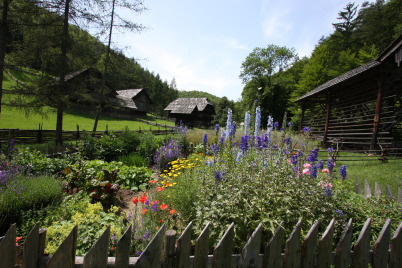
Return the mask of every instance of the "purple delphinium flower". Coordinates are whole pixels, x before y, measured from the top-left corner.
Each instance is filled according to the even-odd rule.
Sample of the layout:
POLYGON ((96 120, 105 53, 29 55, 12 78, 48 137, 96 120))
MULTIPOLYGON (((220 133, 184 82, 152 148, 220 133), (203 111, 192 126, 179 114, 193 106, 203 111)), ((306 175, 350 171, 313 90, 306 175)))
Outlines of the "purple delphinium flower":
POLYGON ((345 180, 347 174, 346 171, 346 165, 341 165, 339 173, 343 180, 345 180))
POLYGON ((247 110, 245 113, 245 120, 244 124, 245 130, 245 135, 248 135, 249 134, 248 131, 250 127, 250 114, 247 110))
POLYGON ((311 177, 313 178, 317 178, 317 165, 313 164, 312 164, 309 169, 310 173, 309 171, 311 177))
POLYGON ((217 136, 220 128, 219 124, 216 124, 215 127, 215 132, 217 136))
POLYGON ((333 159, 332 158, 328 158, 327 164, 327 168, 331 171, 332 171, 335 165, 335 163, 333 159))
POLYGON ((289 137, 285 139, 283 143, 289 145, 291 141, 290 137, 289 137))
POLYGON ((142 252, 141 251, 137 251, 136 253, 138 257, 140 256, 142 252))
POLYGON ((241 137, 240 146, 240 148, 244 154, 246 152, 249 150, 249 141, 251 138, 250 136, 246 135, 241 137))
POLYGON ((223 172, 215 171, 215 181, 220 181, 224 180, 226 173, 223 172))
POLYGON ((203 136, 202 140, 202 144, 205 146, 206 145, 208 141, 207 140, 207 133, 204 133, 203 136))
POLYGON ((276 130, 277 129, 279 125, 278 121, 276 121, 273 126, 276 130))
POLYGON ((304 127, 303 130, 304 133, 308 133, 311 132, 311 128, 309 127, 304 127))
POLYGON ((310 164, 315 162, 316 160, 317 162, 318 154, 319 149, 317 148, 313 150, 312 150, 310 154, 310 155, 307 160, 310 164))
POLYGON ((332 196, 332 194, 331 187, 325 186, 324 189, 326 195, 330 197, 332 196))
POLYGON ((335 211, 337 215, 340 215, 338 216, 342 217, 344 213, 343 212, 342 210, 336 209, 336 211, 335 211))
POLYGON ((149 240, 150 238, 150 233, 151 235, 150 231, 146 230, 148 231, 143 235, 143 239, 145 240, 149 240))
POLYGON ((322 170, 324 166, 324 162, 322 160, 318 160, 318 168, 322 170))
POLYGON ((115 240, 116 238, 116 232, 114 232, 112 238, 112 240, 115 240))
POLYGON ((234 138, 237 128, 237 123, 234 121, 233 121, 231 130, 231 134, 234 138))

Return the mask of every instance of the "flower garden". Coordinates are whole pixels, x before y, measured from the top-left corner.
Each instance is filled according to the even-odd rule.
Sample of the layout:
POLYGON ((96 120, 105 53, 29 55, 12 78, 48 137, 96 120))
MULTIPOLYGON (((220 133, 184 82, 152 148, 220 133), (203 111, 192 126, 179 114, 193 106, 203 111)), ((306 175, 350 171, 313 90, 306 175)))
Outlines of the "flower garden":
POLYGON ((163 225, 180 233, 189 222, 193 221, 194 239, 198 236, 207 223, 211 223, 210 236, 211 250, 230 224, 235 223, 234 249, 239 252, 258 224, 262 223, 264 240, 268 240, 278 225, 282 226, 288 236, 301 218, 303 236, 317 219, 320 223, 318 230, 322 233, 331 220, 335 219, 335 241, 339 240, 344 227, 349 219, 353 218, 354 240, 367 218, 372 218, 372 232, 374 239, 379 234, 386 219, 391 218, 391 230, 393 234, 402 220, 401 205, 388 197, 366 198, 353 192, 354 181, 349 178, 347 165, 339 165, 333 160, 333 149, 318 149, 309 138, 310 128, 305 128, 301 134, 291 131, 291 124, 284 119, 282 127, 270 117, 263 131, 259 108, 257 108, 253 126, 250 126, 250 113, 245 113, 245 130, 237 130, 237 124, 231 120, 231 111, 229 110, 225 128, 216 125, 214 130, 205 131, 196 146, 190 146, 194 141, 190 140, 185 126, 178 126, 175 135, 160 137, 127 131, 118 137, 106 136, 98 140, 88 136, 81 141, 76 153, 66 154, 60 158, 50 158, 22 147, 14 148, 13 144, 3 157, 0 169, 0 216, 1 236, 14 221, 18 227, 17 244, 22 242, 29 231, 36 222, 47 229, 46 254, 52 254, 74 226, 78 223, 77 256, 83 256, 107 227, 111 227, 109 255, 113 256, 116 242, 130 224, 133 228, 133 242, 131 246, 131 256, 139 255, 155 233, 163 225), (131 201, 132 210, 121 210, 119 196, 123 190, 135 193, 131 201), (319 157, 319 152, 325 152, 325 157, 319 157))

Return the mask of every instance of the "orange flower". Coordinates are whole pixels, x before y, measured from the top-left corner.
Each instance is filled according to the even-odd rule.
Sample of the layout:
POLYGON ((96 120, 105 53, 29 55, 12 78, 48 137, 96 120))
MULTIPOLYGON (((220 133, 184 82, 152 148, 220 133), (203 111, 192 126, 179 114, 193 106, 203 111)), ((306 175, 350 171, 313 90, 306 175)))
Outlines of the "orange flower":
POLYGON ((154 184, 158 182, 155 180, 150 180, 149 183, 153 183, 154 184))
POLYGON ((132 200, 132 201, 134 204, 138 203, 139 199, 138 201, 138 198, 134 197, 132 200))
POLYGON ((163 223, 163 221, 164 220, 160 219, 160 223, 163 223))
POLYGON ((168 206, 164 203, 159 207, 163 210, 165 210, 167 207, 168 206))
POLYGON ((170 210, 170 214, 172 215, 175 211, 176 213, 176 210, 170 210))
POLYGON ((168 182, 166 183, 166 187, 170 186, 172 184, 168 182))
POLYGON ((16 237, 16 244, 18 247, 18 241, 23 238, 21 237, 16 237))
POLYGON ((145 208, 142 210, 142 214, 146 214, 147 210, 145 208))
POLYGON ((163 191, 163 187, 158 187, 157 190, 158 192, 163 191))
POLYGON ((158 227, 154 228, 157 230, 160 228, 158 227))
POLYGON ((145 202, 147 199, 148 198, 144 195, 142 196, 141 196, 139 201, 143 203, 145 203, 145 202))

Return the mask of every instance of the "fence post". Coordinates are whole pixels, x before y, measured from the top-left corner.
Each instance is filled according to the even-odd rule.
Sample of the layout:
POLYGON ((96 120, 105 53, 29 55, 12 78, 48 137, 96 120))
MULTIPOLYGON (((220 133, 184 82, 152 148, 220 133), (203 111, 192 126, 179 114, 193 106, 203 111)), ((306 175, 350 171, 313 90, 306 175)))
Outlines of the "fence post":
POLYGON ((266 268, 267 267, 282 267, 282 259, 281 255, 282 249, 282 243, 284 232, 283 228, 282 227, 284 223, 283 220, 278 227, 276 229, 271 239, 270 240, 267 244, 264 250, 263 265, 262 267, 266 268))
POLYGON ((318 226, 319 222, 315 220, 315 222, 310 229, 303 242, 302 255, 302 267, 314 267, 314 258, 317 244, 318 226))
POLYGON ((250 238, 242 250, 240 259, 239 260, 238 267, 261 267, 261 261, 259 257, 260 248, 261 244, 262 226, 262 223, 260 223, 257 227, 252 234, 250 238))
POLYGON ((286 242, 285 246, 284 267, 300 267, 301 261, 301 249, 300 242, 301 226, 302 222, 303 221, 299 220, 291 234, 289 238, 286 242))
POLYGON ((36 223, 35 225, 26 238, 26 239, 23 245, 23 267, 26 268, 31 268, 29 267, 35 268, 37 267, 39 260, 39 223, 36 223))
POLYGON ((75 263, 76 246, 77 242, 77 235, 78 227, 76 224, 75 226, 69 234, 63 241, 59 247, 51 257, 47 263, 46 267, 50 268, 57 267, 74 267, 75 263))
POLYGON ((391 228, 390 230, 391 220, 388 218, 385 223, 374 245, 373 250, 373 267, 387 267, 388 259, 388 254, 390 238, 391 228))
POLYGON ((318 248, 317 267, 331 267, 332 263, 332 244, 333 240, 334 226, 335 221, 336 220, 332 219, 322 237, 319 241, 318 246, 318 248))
POLYGON ((115 267, 128 267, 129 265, 130 243, 131 245, 131 234, 132 226, 130 225, 122 236, 117 243, 116 248, 116 258, 115 267))
POLYGON ((368 218, 365 223, 361 231, 357 241, 354 247, 353 260, 353 266, 359 268, 363 268, 367 267, 370 262, 370 250, 371 228, 371 218, 368 218))
POLYGON ((176 255, 175 266, 176 268, 183 267, 189 267, 189 260, 191 252, 191 240, 192 222, 190 222, 179 238, 177 242, 176 255))
POLYGON ((209 229, 210 223, 208 223, 199 236, 196 241, 195 244, 194 264, 194 268, 203 268, 208 266, 208 258, 209 244, 208 246, 209 240, 209 229))
POLYGON ((402 257, 400 253, 401 251, 402 253, 402 223, 401 223, 395 232, 395 233, 391 241, 391 247, 390 256, 389 267, 392 268, 402 267, 402 257))
POLYGON ((335 267, 348 267, 350 266, 352 262, 350 254, 351 250, 352 228, 352 219, 349 219, 348 223, 345 228, 345 230, 336 248, 335 263, 335 267))
POLYGON ((79 139, 80 139, 80 134, 79 125, 77 124, 76 138, 79 139))
POLYGON ((166 268, 172 268, 174 267, 175 253, 176 231, 172 230, 167 230, 165 233, 165 240, 163 252, 163 267, 166 268))
POLYGON ((37 135, 37 143, 42 143, 42 129, 40 124, 39 123, 39 127, 37 135))
POLYGON ((110 229, 109 225, 103 233, 85 256, 83 261, 84 265, 85 268, 90 267, 106 267, 107 265, 107 254, 109 246, 110 229))
POLYGON ((212 268, 224 267, 231 266, 231 260, 233 243, 234 233, 234 224, 232 221, 232 223, 228 228, 221 239, 218 243, 213 252, 213 257, 212 268))
POLYGON ((0 240, 0 253, 2 257, 2 261, 0 263, 0 267, 3 268, 14 267, 15 262, 16 258, 16 249, 15 245, 16 233, 16 224, 13 224, 8 230, 2 240, 0 240))

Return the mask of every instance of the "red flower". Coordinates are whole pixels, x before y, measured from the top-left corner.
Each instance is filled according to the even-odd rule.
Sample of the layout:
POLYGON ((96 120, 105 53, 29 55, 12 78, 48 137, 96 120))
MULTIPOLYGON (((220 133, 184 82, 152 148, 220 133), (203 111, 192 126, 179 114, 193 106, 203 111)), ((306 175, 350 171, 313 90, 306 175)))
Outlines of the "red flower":
POLYGON ((144 195, 140 197, 140 202, 145 203, 145 202, 147 199, 148 198, 144 195))
POLYGON ((18 246, 18 241, 23 238, 21 237, 16 237, 16 246, 18 246))
POLYGON ((150 180, 149 183, 153 183, 154 184, 158 182, 155 180, 150 180))
POLYGON ((138 198, 134 197, 132 200, 132 201, 134 204, 138 203, 139 199, 138 201, 138 198))
POLYGON ((162 187, 158 187, 157 191, 159 191, 157 192, 163 191, 164 188, 162 187))
POLYGON ((176 210, 170 210, 170 214, 172 215, 175 211, 176 213, 176 210))
POLYGON ((142 214, 146 214, 147 210, 145 208, 142 210, 142 214))
POLYGON ((164 220, 160 219, 160 223, 163 223, 163 221, 164 220))
POLYGON ((163 210, 165 210, 167 207, 168 206, 164 203, 159 207, 163 210))

